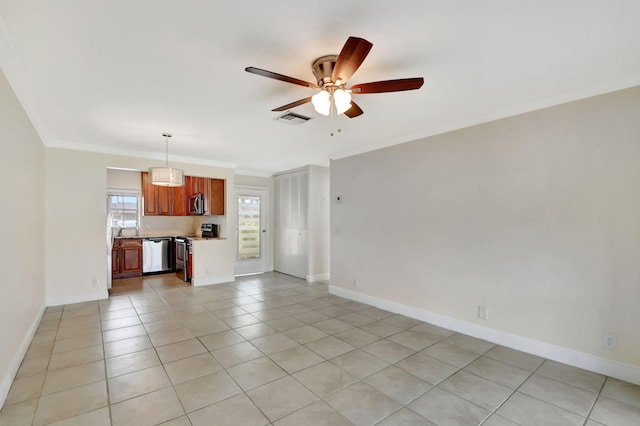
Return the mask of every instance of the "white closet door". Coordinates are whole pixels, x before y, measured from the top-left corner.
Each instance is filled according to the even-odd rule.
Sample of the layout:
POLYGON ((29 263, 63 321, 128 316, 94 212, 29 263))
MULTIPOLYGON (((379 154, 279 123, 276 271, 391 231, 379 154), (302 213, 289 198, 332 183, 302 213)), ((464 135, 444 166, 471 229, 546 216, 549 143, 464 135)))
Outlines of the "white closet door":
POLYGON ((274 269, 279 272, 306 279, 308 262, 308 242, 307 227, 308 205, 308 171, 304 171, 275 176, 275 201, 276 225, 274 246, 275 250, 274 263, 274 269))

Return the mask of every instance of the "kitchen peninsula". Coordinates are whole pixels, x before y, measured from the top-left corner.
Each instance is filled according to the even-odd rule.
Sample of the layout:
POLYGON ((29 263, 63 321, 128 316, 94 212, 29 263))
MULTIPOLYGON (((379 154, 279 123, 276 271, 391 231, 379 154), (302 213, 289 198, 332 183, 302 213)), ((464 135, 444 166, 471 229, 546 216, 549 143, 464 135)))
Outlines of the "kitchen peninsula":
POLYGON ((193 286, 198 286, 231 282, 234 280, 234 249, 232 240, 224 238, 206 238, 197 237, 188 239, 191 241, 192 259, 192 271, 191 282, 193 286))

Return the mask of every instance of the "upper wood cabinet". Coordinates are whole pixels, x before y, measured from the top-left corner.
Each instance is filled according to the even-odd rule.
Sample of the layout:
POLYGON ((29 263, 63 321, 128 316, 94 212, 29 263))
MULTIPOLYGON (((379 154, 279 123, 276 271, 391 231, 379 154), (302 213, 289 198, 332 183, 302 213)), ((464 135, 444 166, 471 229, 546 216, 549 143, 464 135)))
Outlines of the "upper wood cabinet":
POLYGON ((166 187, 154 185, 149 182, 147 172, 141 172, 143 199, 143 211, 145 216, 159 215, 168 216, 184 216, 188 215, 187 206, 188 199, 185 195, 185 187, 166 187))
POLYGON ((142 172, 143 212, 145 216, 189 216, 188 208, 189 198, 193 195, 200 193, 203 195, 203 215, 225 215, 225 181, 222 179, 216 179, 201 177, 189 176, 185 176, 185 185, 182 187, 165 187, 153 185, 148 181, 148 172, 142 172))
POLYGON ((158 198, 159 194, 158 190, 158 186, 152 185, 148 180, 148 172, 141 172, 142 182, 143 204, 143 215, 159 215, 158 202, 158 198))
POLYGON ((173 216, 189 216, 188 207, 188 197, 186 194, 186 185, 181 187, 174 187, 170 188, 170 190, 172 201, 172 207, 171 211, 173 216))
POLYGON ((172 188, 160 186, 150 184, 150 186, 156 188, 157 192, 157 196, 156 198, 158 215, 172 216, 172 199, 170 189, 172 188))
POLYGON ((185 176, 185 186, 187 189, 187 196, 190 197, 196 194, 201 193, 203 196, 203 215, 209 215, 210 205, 210 191, 209 178, 190 176, 185 176))
POLYGON ((210 179, 210 190, 209 215, 225 215, 225 181, 221 179, 210 179))

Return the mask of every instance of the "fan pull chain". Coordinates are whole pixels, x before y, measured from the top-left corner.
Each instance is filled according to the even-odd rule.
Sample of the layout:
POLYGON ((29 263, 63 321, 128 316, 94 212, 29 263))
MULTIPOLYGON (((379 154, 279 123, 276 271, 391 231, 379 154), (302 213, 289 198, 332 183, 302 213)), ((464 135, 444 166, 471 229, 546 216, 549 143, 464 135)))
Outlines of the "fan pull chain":
MULTIPOLYGON (((332 123, 336 123, 338 119, 338 116, 335 104, 332 100, 331 104, 330 113, 330 120, 332 123)), ((342 130, 341 128, 337 128, 336 132, 340 134, 342 130)), ((333 128, 330 132, 330 136, 333 137, 334 133, 333 128)))

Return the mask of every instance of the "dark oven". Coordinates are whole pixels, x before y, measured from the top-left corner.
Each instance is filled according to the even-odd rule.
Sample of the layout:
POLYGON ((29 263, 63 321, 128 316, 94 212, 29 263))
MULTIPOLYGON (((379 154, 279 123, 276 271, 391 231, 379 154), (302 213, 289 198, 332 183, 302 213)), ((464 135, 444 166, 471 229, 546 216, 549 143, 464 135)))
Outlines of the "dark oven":
POLYGON ((179 278, 185 281, 189 281, 188 270, 188 239, 184 237, 175 237, 175 261, 176 273, 179 278))

